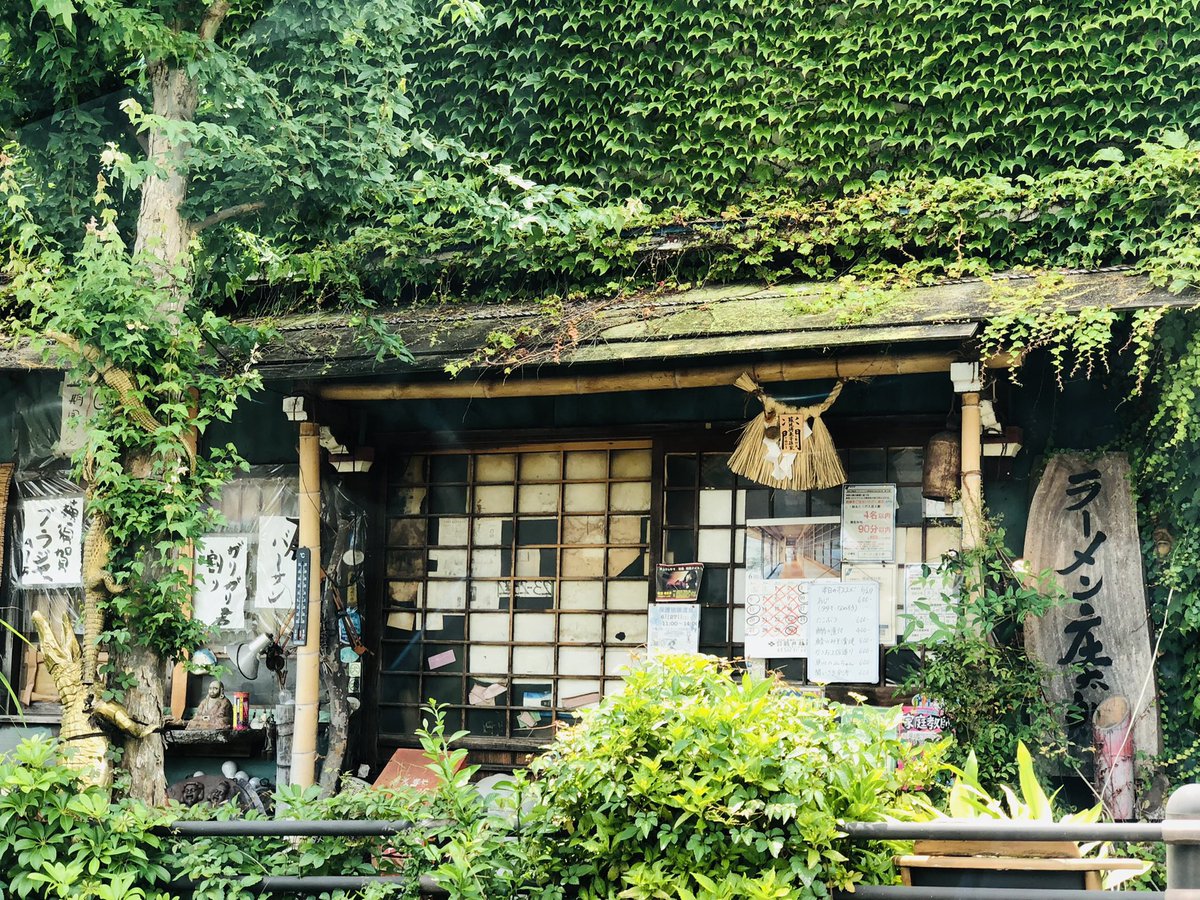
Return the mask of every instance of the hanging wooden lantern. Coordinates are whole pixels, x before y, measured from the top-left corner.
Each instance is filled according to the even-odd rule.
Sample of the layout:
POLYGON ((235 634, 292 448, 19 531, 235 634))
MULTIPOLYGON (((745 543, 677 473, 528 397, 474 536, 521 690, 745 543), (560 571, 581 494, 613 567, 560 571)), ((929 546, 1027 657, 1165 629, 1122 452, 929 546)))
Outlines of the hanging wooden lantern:
POLYGON ((958 497, 961 489, 960 479, 961 467, 961 447, 959 434, 946 430, 934 434, 927 443, 924 454, 922 495, 927 499, 948 502, 958 497))

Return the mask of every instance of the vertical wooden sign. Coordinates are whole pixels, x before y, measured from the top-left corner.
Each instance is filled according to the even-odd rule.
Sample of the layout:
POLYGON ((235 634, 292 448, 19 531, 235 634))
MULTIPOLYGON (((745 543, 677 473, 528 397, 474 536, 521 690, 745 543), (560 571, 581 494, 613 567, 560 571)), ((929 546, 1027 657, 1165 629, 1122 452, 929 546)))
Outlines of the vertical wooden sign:
MULTIPOLYGON (((1123 698, 1130 711, 1129 725, 1134 750, 1152 756, 1160 752, 1161 744, 1136 509, 1130 488, 1130 467, 1124 454, 1110 453, 1095 457, 1067 453, 1051 458, 1033 497, 1025 540, 1025 556, 1033 573, 1052 569, 1069 600, 1039 619, 1029 619, 1024 627, 1029 652, 1055 673, 1046 687, 1050 700, 1072 702, 1084 711, 1085 720, 1073 723, 1072 737, 1090 745, 1098 707, 1112 698, 1123 698)), ((1105 776, 1100 792, 1107 794, 1118 788, 1105 776)))

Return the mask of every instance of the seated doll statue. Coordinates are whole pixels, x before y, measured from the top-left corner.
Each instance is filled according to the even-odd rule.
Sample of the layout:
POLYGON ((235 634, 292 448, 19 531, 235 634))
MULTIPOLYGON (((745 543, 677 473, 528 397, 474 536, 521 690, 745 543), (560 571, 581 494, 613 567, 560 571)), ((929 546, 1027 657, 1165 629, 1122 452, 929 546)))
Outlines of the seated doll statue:
POLYGON ((231 701, 224 695, 222 682, 214 680, 209 687, 207 695, 199 704, 193 717, 186 723, 186 728, 190 730, 229 730, 232 726, 233 710, 231 701))

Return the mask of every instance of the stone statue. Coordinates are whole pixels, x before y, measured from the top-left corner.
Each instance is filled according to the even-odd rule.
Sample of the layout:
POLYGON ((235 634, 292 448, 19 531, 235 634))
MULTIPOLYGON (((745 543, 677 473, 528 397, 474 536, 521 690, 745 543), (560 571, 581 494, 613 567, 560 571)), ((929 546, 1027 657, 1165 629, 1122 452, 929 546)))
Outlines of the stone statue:
POLYGON ((207 696, 201 701, 192 719, 187 722, 186 730, 228 730, 232 727, 233 710, 231 701, 224 695, 223 686, 220 681, 215 680, 210 684, 207 696))

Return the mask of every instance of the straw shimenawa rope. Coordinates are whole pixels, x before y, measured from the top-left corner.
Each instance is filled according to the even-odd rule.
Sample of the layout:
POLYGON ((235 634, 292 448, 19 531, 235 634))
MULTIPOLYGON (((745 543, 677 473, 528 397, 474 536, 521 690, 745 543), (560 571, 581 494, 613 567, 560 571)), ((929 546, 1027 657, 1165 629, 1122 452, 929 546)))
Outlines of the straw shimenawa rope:
POLYGON ((729 462, 732 471, 757 483, 788 490, 822 489, 844 484, 846 477, 842 464, 827 428, 820 417, 839 397, 843 384, 840 380, 821 404, 805 407, 794 407, 779 402, 766 395, 759 384, 746 372, 734 382, 737 387, 756 396, 765 409, 745 426, 736 449, 729 462), (791 421, 795 444, 793 448, 781 447, 780 416, 794 417, 791 421))

